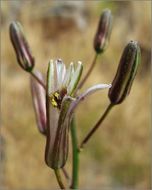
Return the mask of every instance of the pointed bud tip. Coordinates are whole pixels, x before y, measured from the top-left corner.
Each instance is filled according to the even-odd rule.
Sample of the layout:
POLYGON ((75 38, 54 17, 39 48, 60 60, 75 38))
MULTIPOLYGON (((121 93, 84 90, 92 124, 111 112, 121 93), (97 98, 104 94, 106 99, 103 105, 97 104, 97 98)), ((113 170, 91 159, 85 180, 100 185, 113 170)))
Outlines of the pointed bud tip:
POLYGON ((97 54, 98 52, 98 54, 103 52, 106 48, 108 44, 110 38, 112 27, 112 18, 111 11, 109 9, 105 9, 102 13, 99 21, 98 27, 94 40, 94 48, 96 52, 97 54))
POLYGON ((49 64, 52 64, 54 62, 53 59, 50 59, 49 62, 49 64))
POLYGON ((26 71, 31 72, 35 64, 34 58, 31 53, 31 51, 29 47, 29 45, 23 33, 22 27, 20 23, 16 21, 14 21, 10 24, 9 29, 10 35, 10 39, 14 48, 16 54, 17 60, 20 66, 26 71))
POLYGON ((61 58, 58 58, 56 61, 57 64, 63 64, 63 62, 61 58))

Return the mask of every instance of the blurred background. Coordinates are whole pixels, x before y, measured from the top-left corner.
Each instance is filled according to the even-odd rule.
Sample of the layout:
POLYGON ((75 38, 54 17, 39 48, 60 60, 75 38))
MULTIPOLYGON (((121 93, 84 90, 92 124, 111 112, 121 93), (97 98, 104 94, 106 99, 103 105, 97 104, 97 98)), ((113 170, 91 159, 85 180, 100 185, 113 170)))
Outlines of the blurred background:
MULTIPOLYGON (((71 62, 83 61, 84 66, 84 70, 83 74, 85 74, 94 57, 93 41, 101 12, 105 8, 111 9, 113 16, 113 28, 109 46, 103 55, 98 57, 98 62, 82 91, 92 85, 99 83, 111 83, 116 72, 120 57, 125 46, 130 40, 136 40, 140 43, 142 54, 141 64, 130 94, 124 103, 114 108, 102 126, 87 145, 85 150, 80 154, 80 189, 101 189, 106 190, 121 189, 147 190, 150 189, 150 86, 150 64, 151 32, 150 28, 151 24, 151 16, 150 1, 49 1, 33 0, 29 1, 9 0, 3 1, 1 3, 1 89, 2 117, 1 140, 1 170, 0 179, 1 189, 12 190, 44 190, 57 189, 58 187, 53 171, 45 165, 44 159, 45 141, 45 137, 41 136, 37 129, 32 104, 29 80, 29 74, 23 71, 16 62, 16 57, 9 38, 9 24, 14 20, 18 20, 22 25, 36 61, 36 68, 46 74, 49 59, 62 58, 67 65, 71 62)), ((79 106, 76 114, 79 143, 91 127, 104 111, 109 102, 107 95, 108 91, 104 90, 91 96, 79 106)), ((71 171, 71 151, 66 168, 70 174, 71 171)))

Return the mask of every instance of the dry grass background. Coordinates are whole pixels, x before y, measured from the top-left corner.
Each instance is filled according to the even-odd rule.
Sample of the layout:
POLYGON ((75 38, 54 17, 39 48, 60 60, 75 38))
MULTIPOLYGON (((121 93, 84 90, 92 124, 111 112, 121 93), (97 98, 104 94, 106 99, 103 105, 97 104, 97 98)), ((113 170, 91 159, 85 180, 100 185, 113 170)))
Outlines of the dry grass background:
MULTIPOLYGON (((109 47, 105 53, 98 58, 98 63, 83 90, 94 84, 101 83, 109 83, 113 80, 122 51, 127 42, 132 39, 139 41, 143 50, 142 53, 142 63, 130 94, 124 103, 115 107, 103 124, 102 129, 99 129, 80 156, 80 187, 83 189, 101 189, 101 187, 116 189, 124 187, 146 190, 150 188, 150 57, 150 24, 150 1, 100 2, 88 2, 89 18, 88 25, 83 32, 73 27, 66 29, 57 30, 55 21, 50 28, 48 22, 45 23, 41 17, 42 12, 47 6, 47 1, 43 5, 43 9, 41 10, 42 3, 39 7, 30 1, 24 1, 21 11, 17 18, 22 24, 36 60, 36 68, 40 70, 45 74, 47 70, 47 63, 50 58, 54 59, 60 57, 68 64, 73 61, 81 60, 84 64, 84 73, 85 73, 94 56, 94 52, 92 43, 101 10, 106 7, 111 8, 114 16, 114 21, 112 34, 109 47)), ((2 147, 4 151, 3 174, 2 184, 9 190, 30 190, 57 189, 57 184, 53 172, 45 165, 44 160, 45 138, 40 135, 37 130, 33 111, 30 91, 29 86, 29 76, 17 65, 15 56, 9 38, 8 26, 12 20, 10 8, 10 1, 2 1, 3 21, 1 32, 1 58, 2 64, 1 81, 2 125, 1 134, 6 143, 2 147)), ((109 101, 107 97, 107 90, 94 94, 81 105, 80 105, 77 111, 78 136, 80 141, 89 129, 101 115, 109 101)), ((66 167, 70 172, 71 165, 69 161, 66 167)))

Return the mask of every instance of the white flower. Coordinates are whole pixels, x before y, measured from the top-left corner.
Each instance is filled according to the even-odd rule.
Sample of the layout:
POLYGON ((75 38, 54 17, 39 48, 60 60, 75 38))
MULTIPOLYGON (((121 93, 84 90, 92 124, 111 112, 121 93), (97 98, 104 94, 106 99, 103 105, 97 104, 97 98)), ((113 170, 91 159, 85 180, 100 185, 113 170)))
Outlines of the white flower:
POLYGON ((85 92, 78 96, 76 94, 77 86, 81 76, 83 67, 81 61, 78 62, 76 68, 72 62, 67 70, 64 64, 60 58, 54 62, 52 59, 49 63, 47 78, 47 84, 46 101, 47 123, 47 137, 45 153, 45 160, 47 165, 55 170, 64 166, 66 162, 68 154, 68 149, 69 129, 72 117, 72 114, 80 102, 87 96, 99 90, 106 88, 110 88, 112 85, 103 84, 99 84, 92 87, 86 90, 85 92))

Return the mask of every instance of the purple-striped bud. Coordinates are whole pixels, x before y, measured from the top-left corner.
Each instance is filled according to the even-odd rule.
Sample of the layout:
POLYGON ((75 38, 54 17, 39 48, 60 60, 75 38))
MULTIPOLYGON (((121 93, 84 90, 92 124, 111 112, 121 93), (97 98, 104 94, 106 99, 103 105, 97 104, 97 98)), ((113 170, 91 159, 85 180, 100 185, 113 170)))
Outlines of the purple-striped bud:
POLYGON ((94 48, 97 54, 98 53, 102 53, 104 51, 108 44, 110 37, 112 26, 112 18, 111 11, 109 9, 105 9, 102 13, 100 19, 98 27, 94 40, 94 48))
POLYGON ((20 66, 25 70, 29 72, 33 69, 35 62, 30 50, 28 43, 23 33, 22 27, 21 26, 19 22, 15 22, 15 21, 10 24, 10 38, 16 54, 17 60, 20 66))
MULTIPOLYGON (((39 130, 41 133, 46 135, 46 96, 44 88, 38 83, 31 75, 31 89, 33 104, 34 109, 37 123, 37 126, 39 130)), ((36 76, 42 81, 44 81, 42 76, 40 72, 35 72, 36 76)))
POLYGON ((126 97, 129 93, 134 79, 137 72, 138 66, 139 66, 141 53, 140 52, 140 48, 137 42, 135 41, 130 41, 125 48, 122 55, 115 77, 112 83, 112 87, 109 89, 109 93, 108 95, 110 100, 112 104, 120 104, 126 97))

